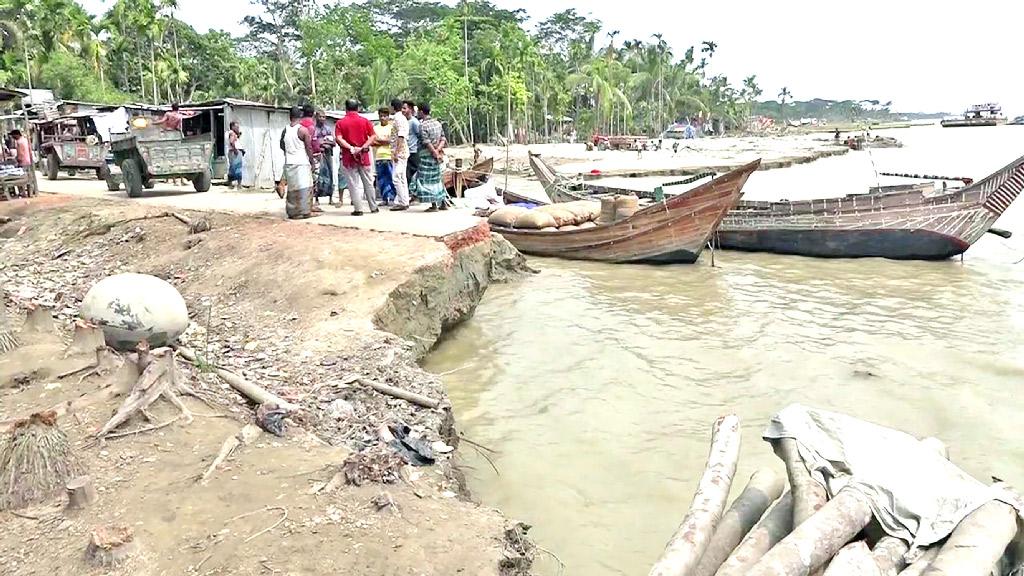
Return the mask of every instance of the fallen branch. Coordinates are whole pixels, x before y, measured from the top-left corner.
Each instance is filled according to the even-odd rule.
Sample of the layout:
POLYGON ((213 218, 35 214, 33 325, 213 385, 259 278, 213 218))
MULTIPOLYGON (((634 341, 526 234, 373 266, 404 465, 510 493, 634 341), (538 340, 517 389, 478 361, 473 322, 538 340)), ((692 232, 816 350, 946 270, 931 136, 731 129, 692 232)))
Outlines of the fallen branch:
POLYGON ((756 471, 751 477, 745 489, 735 500, 722 518, 697 568, 693 573, 694 576, 713 576, 747 534, 761 518, 774 501, 781 496, 785 486, 785 480, 770 469, 764 468, 756 471))
POLYGON ((689 574, 697 565, 708 546, 725 507, 739 457, 740 439, 739 418, 733 414, 719 419, 713 425, 711 445, 705 471, 699 483, 689 511, 667 545, 661 557, 650 570, 650 576, 681 576, 689 574))
POLYGON ((149 214, 136 217, 120 219, 108 222, 99 223, 89 227, 84 230, 78 235, 78 239, 82 239, 94 236, 100 236, 108 234, 115 227, 128 223, 136 221, 163 218, 172 216, 172 212, 161 212, 163 213, 149 214))
POLYGON ((180 414, 163 423, 147 426, 133 430, 107 434, 104 438, 104 440, 108 440, 137 435, 150 432, 164 428, 180 420, 183 415, 180 414))
POLYGON ((388 385, 363 378, 359 378, 358 382, 373 389, 378 392, 396 398, 404 400, 416 405, 430 409, 436 409, 440 406, 441 402, 426 396, 388 385))
MULTIPOLYGON (((299 405, 288 402, 270 392, 238 375, 219 367, 215 367, 215 373, 233 388, 247 398, 257 404, 274 404, 280 408, 290 411, 296 411, 300 409, 299 405)), ((191 349, 180 345, 177 350, 182 357, 194 364, 198 364, 198 355, 191 349)))
POLYGON ((252 424, 246 424, 238 433, 224 441, 218 454, 205 471, 198 479, 199 483, 204 484, 212 477, 218 467, 225 461, 241 446, 250 444, 258 438, 263 431, 257 426, 252 424))
POLYGON ((226 521, 226 524, 234 521, 243 518, 267 511, 281 511, 282 515, 280 519, 272 525, 250 536, 243 541, 247 543, 261 535, 274 529, 287 519, 288 515, 288 511, 285 507, 277 506, 266 506, 266 507, 247 513, 236 516, 226 521))

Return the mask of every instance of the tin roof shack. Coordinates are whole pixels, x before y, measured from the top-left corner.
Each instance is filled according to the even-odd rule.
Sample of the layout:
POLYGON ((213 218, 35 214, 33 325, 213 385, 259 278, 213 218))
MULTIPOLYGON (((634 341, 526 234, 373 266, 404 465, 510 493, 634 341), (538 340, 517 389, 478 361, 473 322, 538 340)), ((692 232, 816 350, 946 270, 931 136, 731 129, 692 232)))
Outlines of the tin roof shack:
POLYGON ((27 92, 0 87, 0 125, 3 139, 0 145, 0 175, 0 199, 9 199, 11 191, 18 187, 22 187, 27 190, 29 194, 33 195, 38 191, 35 170, 18 171, 13 158, 8 156, 7 143, 7 136, 11 130, 18 129, 27 138, 32 139, 32 127, 28 120, 27 104, 23 101, 27 92), (10 174, 6 174, 8 168, 12 169, 10 174))
POLYGON ((183 130, 188 138, 206 134, 214 143, 213 173, 215 179, 225 179, 227 172, 227 132, 231 121, 239 121, 242 132, 240 145, 246 152, 243 164, 243 187, 272 190, 283 173, 284 154, 279 145, 280 132, 289 125, 289 109, 240 99, 226 98, 207 102, 182 104, 180 110, 197 114, 183 121, 183 130))

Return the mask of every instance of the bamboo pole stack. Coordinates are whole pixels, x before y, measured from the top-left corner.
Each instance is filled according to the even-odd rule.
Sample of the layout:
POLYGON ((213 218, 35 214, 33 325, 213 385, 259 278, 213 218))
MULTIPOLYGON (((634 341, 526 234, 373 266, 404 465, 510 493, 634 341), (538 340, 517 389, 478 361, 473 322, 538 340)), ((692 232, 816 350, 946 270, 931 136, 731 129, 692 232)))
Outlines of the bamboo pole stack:
MULTIPOLYGON (((651 571, 649 576, 843 576, 989 576, 1017 535, 1019 514, 1014 506, 993 500, 963 519, 946 540, 923 551, 914 563, 907 565, 908 544, 899 538, 884 535, 876 540, 864 534, 878 534, 878 530, 865 530, 874 520, 870 502, 864 494, 847 486, 828 500, 826 490, 810 475, 794 439, 772 440, 774 450, 785 465, 791 490, 783 495, 785 480, 770 469, 758 470, 726 512, 725 506, 738 463, 740 437, 738 417, 729 415, 714 423, 708 461, 690 509, 651 571)), ((921 443, 948 458, 948 451, 940 441, 930 438, 921 443)))

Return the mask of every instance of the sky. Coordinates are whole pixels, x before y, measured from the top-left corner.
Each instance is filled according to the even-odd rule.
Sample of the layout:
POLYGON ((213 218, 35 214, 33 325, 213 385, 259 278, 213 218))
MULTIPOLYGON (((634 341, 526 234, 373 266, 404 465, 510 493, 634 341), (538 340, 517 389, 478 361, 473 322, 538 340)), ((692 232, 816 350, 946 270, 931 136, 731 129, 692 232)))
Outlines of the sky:
MULTIPOLYGON (((1000 102, 1008 116, 1024 115, 1024 71, 1019 60, 1024 52, 1024 2, 1011 0, 950 1, 864 0, 849 2, 790 0, 784 2, 721 0, 693 2, 646 0, 617 1, 599 0, 492 0, 499 8, 525 8, 531 25, 556 12, 570 8, 604 22, 606 31, 619 30, 618 40, 633 39, 649 40, 652 34, 661 32, 679 57, 688 47, 709 39, 719 45, 709 71, 727 75, 737 86, 746 75, 756 74, 766 99, 775 97, 784 86, 799 100, 815 98, 892 100, 894 110, 957 113, 974 103, 1000 102)), ((213 28, 241 34, 240 18, 256 9, 246 0, 179 0, 180 18, 202 31, 213 28)), ((84 0, 85 8, 98 14, 111 4, 111 0, 84 0)), ((603 34, 598 41, 608 42, 603 34)))

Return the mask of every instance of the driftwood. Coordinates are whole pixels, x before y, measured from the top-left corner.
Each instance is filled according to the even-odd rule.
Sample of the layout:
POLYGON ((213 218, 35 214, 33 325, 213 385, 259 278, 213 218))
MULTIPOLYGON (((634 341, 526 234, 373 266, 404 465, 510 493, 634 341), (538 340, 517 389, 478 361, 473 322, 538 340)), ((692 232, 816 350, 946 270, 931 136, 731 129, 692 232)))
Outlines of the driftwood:
POLYGON ((922 576, 938 555, 941 549, 939 545, 936 545, 923 552, 921 556, 908 567, 899 572, 899 576, 922 576))
POLYGON ((873 517, 867 498, 852 489, 843 489, 816 514, 802 524, 796 527, 792 533, 768 552, 747 575, 752 576, 805 576, 822 567, 844 546, 866 527, 873 517))
POLYGON ((761 518, 774 501, 780 497, 785 487, 785 479, 770 469, 764 468, 756 471, 741 494, 735 500, 722 518, 697 568, 692 574, 696 576, 713 576, 739 544, 761 518))
POLYGON ((124 526, 94 529, 90 534, 90 538, 85 555, 87 560, 94 566, 108 568, 117 566, 129 559, 136 553, 138 546, 131 528, 124 526))
POLYGON ((225 440, 218 454, 198 480, 202 484, 206 484, 216 471, 218 467, 240 447, 251 443, 259 437, 262 431, 258 426, 251 424, 247 424, 235 435, 225 440))
POLYGON ((689 574, 696 567, 708 546, 724 510, 738 461, 741 437, 738 416, 729 415, 717 420, 713 425, 710 451, 705 471, 699 483, 689 511, 667 545, 661 557, 649 572, 650 576, 683 576, 689 574))
POLYGON ((749 533, 718 570, 715 576, 745 576, 754 565, 773 547, 793 530, 793 498, 791 492, 787 492, 764 517, 753 530, 749 533))
POLYGON ((839 551, 829 564, 828 569, 824 572, 824 576, 879 576, 879 569, 872 557, 872 553, 865 542, 861 540, 847 545, 839 551))
POLYGON ((1017 512, 1011 505, 998 501, 991 501, 982 506, 960 522, 929 567, 923 572, 923 576, 988 576, 1017 533, 1017 512))
POLYGON ((97 498, 97 493, 90 476, 79 476, 68 481, 66 485, 66 490, 68 498, 67 510, 82 510, 94 503, 97 498))
POLYGON ((426 396, 367 379, 359 378, 358 382, 380 393, 407 401, 413 404, 430 409, 435 409, 439 407, 441 403, 439 400, 433 399, 426 396))
POLYGON ((827 495, 824 488, 810 476, 803 460, 800 456, 796 441, 791 438, 783 438, 772 441, 773 449, 786 466, 788 476, 794 499, 794 527, 797 527, 820 510, 827 500, 827 495))
MULTIPOLYGON (((295 404, 286 401, 272 393, 236 374, 222 368, 216 367, 214 372, 235 390, 256 404, 272 404, 289 411, 297 411, 300 407, 295 404)), ((198 362, 198 355, 188 347, 178 346, 177 351, 182 357, 193 363, 198 362)))

